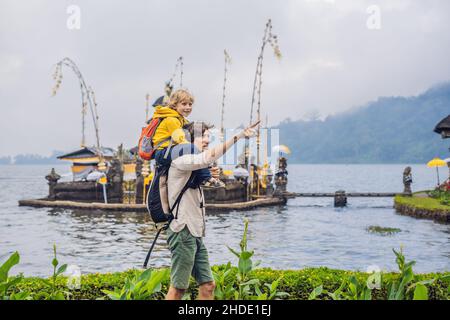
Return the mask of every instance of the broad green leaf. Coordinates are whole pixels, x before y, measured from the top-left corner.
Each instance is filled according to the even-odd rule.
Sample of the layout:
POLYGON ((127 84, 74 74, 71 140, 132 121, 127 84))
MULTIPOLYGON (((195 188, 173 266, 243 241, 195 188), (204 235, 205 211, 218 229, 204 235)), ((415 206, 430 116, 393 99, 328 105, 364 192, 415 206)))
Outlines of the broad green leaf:
POLYGON ((17 293, 12 293, 9 298, 11 299, 9 300, 31 300, 32 298, 30 294, 31 293, 25 292, 21 292, 17 293))
POLYGON ((235 255, 239 258, 240 258, 240 254, 233 249, 228 246, 226 247, 235 255))
POLYGON ((390 287, 388 298, 388 300, 395 300, 396 292, 397 288, 397 284, 396 283, 392 283, 390 287))
POLYGON ((413 300, 428 300, 428 290, 426 286, 420 283, 417 283, 414 291, 414 295, 413 300))
POLYGON ((252 270, 252 261, 249 259, 239 259, 238 266, 238 268, 242 274, 246 274, 252 270))
POLYGON ((259 285, 255 285, 255 291, 258 296, 262 295, 263 294, 261 290, 260 289, 259 285))
POLYGON ((323 290, 323 286, 321 284, 320 286, 315 288, 311 293, 309 296, 308 300, 314 300, 319 296, 322 294, 323 290))
POLYGON ((428 285, 432 284, 437 280, 435 279, 431 279, 429 280, 425 280, 418 282, 417 283, 417 284, 428 285))
POLYGON ((289 293, 285 292, 278 292, 274 295, 277 297, 282 298, 289 297, 290 295, 289 293))
POLYGON ((243 251, 240 256, 243 259, 248 259, 252 257, 254 253, 253 251, 249 252, 250 251, 243 251))
POLYGON ((260 294, 257 296, 257 300, 268 300, 268 297, 266 293, 262 294, 260 294))
POLYGON ((152 269, 148 269, 143 272, 142 272, 138 278, 138 280, 148 280, 150 277, 152 273, 152 269))
POLYGON ((163 269, 165 270, 161 270, 154 272, 149 280, 146 285, 146 290, 151 294, 155 293, 160 291, 161 286, 161 282, 167 277, 168 277, 170 271, 167 269, 163 269))
POLYGON ((41 278, 40 281, 43 283, 47 286, 51 287, 52 285, 49 280, 41 278))
POLYGON ((56 274, 59 275, 65 272, 67 268, 67 264, 63 264, 65 265, 60 266, 58 269, 56 274))
POLYGON ((11 287, 15 285, 23 280, 23 276, 19 276, 17 277, 16 277, 3 284, 2 285, 0 291, 0 292, 4 292, 6 295, 6 291, 11 287))
POLYGON ((372 290, 371 290, 367 288, 365 288, 363 292, 364 292, 363 296, 363 300, 372 300, 372 290))
POLYGON ((19 263, 20 259, 19 253, 17 251, 13 253, 8 259, 0 268, 0 282, 6 282, 8 277, 8 274, 11 268, 15 265, 19 263))
POLYGON ((327 292, 328 296, 329 296, 333 299, 331 300, 341 300, 341 298, 340 294, 339 294, 335 292, 333 293, 327 292))
POLYGON ((182 298, 182 300, 191 300, 191 297, 189 292, 188 292, 184 293, 184 294, 182 298))
POLYGON ((260 280, 258 279, 252 279, 248 281, 240 284, 240 286, 251 285, 259 284, 260 280))

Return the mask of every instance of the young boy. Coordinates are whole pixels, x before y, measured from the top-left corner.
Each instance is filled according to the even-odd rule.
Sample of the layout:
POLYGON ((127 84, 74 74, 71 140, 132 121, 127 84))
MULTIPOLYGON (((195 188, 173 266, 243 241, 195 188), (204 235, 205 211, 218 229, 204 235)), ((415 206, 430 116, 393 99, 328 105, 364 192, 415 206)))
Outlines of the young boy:
MULTIPOLYGON (((176 144, 187 143, 185 136, 182 129, 188 122, 187 118, 192 111, 192 106, 194 102, 194 98, 187 90, 179 89, 172 93, 167 106, 157 105, 152 118, 161 118, 163 119, 156 130, 153 139, 153 145, 156 149, 155 156, 155 160, 158 165, 169 165, 171 161, 169 148, 176 144)), ((203 184, 204 186, 219 187, 225 186, 222 181, 212 178, 210 171, 207 168, 194 171, 195 175, 194 185, 198 185, 203 184)))

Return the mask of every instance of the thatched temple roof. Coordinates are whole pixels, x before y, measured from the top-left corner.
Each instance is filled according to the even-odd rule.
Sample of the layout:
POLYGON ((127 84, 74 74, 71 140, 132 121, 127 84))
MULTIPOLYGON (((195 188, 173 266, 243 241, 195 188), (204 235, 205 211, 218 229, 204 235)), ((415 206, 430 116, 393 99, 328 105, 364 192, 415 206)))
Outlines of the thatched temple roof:
MULTIPOLYGON (((72 161, 78 163, 99 163, 97 148, 93 147, 84 147, 74 151, 57 157, 57 159, 62 160, 67 160, 72 161)), ((101 152, 104 158, 109 159, 114 156, 114 149, 102 147, 101 152)))
POLYGON ((435 132, 442 135, 443 138, 450 138, 450 115, 448 115, 448 116, 438 123, 435 128, 434 131, 435 132))

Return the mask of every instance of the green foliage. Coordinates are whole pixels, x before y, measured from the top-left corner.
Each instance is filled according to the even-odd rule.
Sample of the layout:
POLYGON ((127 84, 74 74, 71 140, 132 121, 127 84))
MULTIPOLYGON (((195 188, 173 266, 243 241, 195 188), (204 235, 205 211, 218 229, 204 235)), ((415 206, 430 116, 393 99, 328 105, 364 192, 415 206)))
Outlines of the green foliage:
POLYGON ((353 274, 347 278, 343 278, 341 285, 333 292, 323 289, 323 284, 315 288, 311 293, 308 300, 313 300, 317 299, 320 295, 325 294, 329 296, 333 300, 372 300, 372 289, 366 284, 370 282, 370 278, 366 281, 356 278, 353 274))
POLYGON ((419 277, 414 274, 412 268, 416 261, 406 262, 402 249, 398 252, 393 249, 393 251, 396 256, 396 261, 399 271, 399 276, 392 279, 383 275, 379 272, 373 274, 368 277, 366 281, 362 281, 362 279, 358 279, 355 275, 351 275, 344 279, 338 289, 333 292, 324 289, 322 284, 313 289, 308 298, 312 300, 316 299, 324 293, 334 300, 372 300, 375 292, 378 291, 382 292, 383 283, 386 293, 385 299, 392 300, 429 300, 429 294, 427 286, 432 285, 438 279, 443 279, 448 277, 438 277, 420 281, 416 281, 419 277))
POLYGON ((441 205, 446 206, 450 206, 450 192, 445 190, 442 190, 437 188, 437 189, 430 191, 427 192, 427 193, 429 197, 437 200, 441 205))
POLYGON ((396 196, 394 200, 396 204, 409 206, 414 207, 419 209, 423 209, 431 211, 439 210, 440 211, 446 211, 450 210, 450 206, 445 204, 441 203, 439 199, 432 198, 432 197, 428 198, 416 197, 408 197, 396 196))
POLYGON ((281 280, 281 277, 270 283, 265 283, 261 287, 261 281, 252 274, 252 273, 259 264, 259 262, 253 263, 251 258, 254 254, 254 251, 249 251, 247 245, 248 220, 245 220, 244 227, 244 232, 240 244, 240 250, 239 252, 229 247, 228 248, 238 259, 237 273, 235 275, 234 273, 236 289, 232 282, 233 278, 231 263, 227 264, 224 270, 218 271, 213 270, 213 275, 216 282, 215 295, 216 299, 252 300, 270 300, 290 296, 287 293, 278 291, 278 287, 281 280))
POLYGON ((164 280, 168 280, 170 274, 168 269, 163 269, 155 271, 151 269, 148 269, 142 272, 136 270, 132 275, 127 277, 123 286, 112 291, 110 290, 103 290, 103 292, 107 294, 110 299, 115 300, 144 300, 155 299, 157 294, 161 293, 162 283, 164 280))
POLYGON ((12 267, 18 264, 20 260, 20 255, 16 250, 0 267, 0 300, 27 300, 31 298, 28 292, 16 292, 8 293, 9 288, 14 287, 24 279, 22 275, 15 277, 9 277, 9 272, 12 267))
MULTIPOLYGON (((342 285, 343 280, 353 276, 360 282, 367 282, 370 276, 366 273, 331 269, 323 267, 319 268, 308 268, 300 270, 276 270, 268 268, 259 268, 252 271, 251 276, 258 279, 262 283, 271 283, 282 277, 277 289, 289 293, 288 299, 297 300, 308 300, 311 292, 317 287, 322 285, 324 290, 333 293, 342 285)), ((134 275, 135 269, 123 272, 99 274, 100 273, 82 275, 80 289, 71 290, 70 299, 78 300, 83 299, 93 300, 98 299, 111 299, 102 290, 112 290, 123 287, 127 278, 134 275)), ((450 300, 450 272, 437 274, 433 273, 415 275, 417 281, 428 281, 432 279, 437 279, 432 283, 427 285, 429 300, 450 300)), ((386 300, 390 283, 399 279, 399 273, 383 273, 383 280, 381 288, 372 291, 372 300, 386 300)), ((33 293, 50 290, 43 285, 40 278, 24 278, 21 282, 14 286, 16 291, 20 290, 33 293)), ((230 284, 237 288, 236 280, 237 268, 232 266, 229 274, 230 284)), ((197 284, 192 280, 186 294, 192 297, 196 296, 197 284)), ((212 266, 214 273, 219 273, 226 269, 227 265, 212 266)), ((65 288, 65 277, 59 277, 56 284, 60 288, 65 288)), ((169 278, 162 282, 161 292, 166 292, 169 285, 169 278)), ((329 295, 323 294, 317 298, 324 299, 332 299, 329 295)), ((162 298, 162 295, 156 295, 156 299, 162 298)))
POLYGON ((416 278, 413 272, 412 268, 416 262, 414 261, 406 262, 405 258, 403 254, 402 249, 398 252, 392 249, 396 256, 396 260, 400 273, 400 278, 392 283, 389 289, 388 294, 388 300, 403 300, 407 299, 428 300, 428 290, 425 285, 431 284, 437 279, 431 279, 426 281, 414 282, 416 278), (413 289, 413 297, 410 296, 413 289))
POLYGON ((366 230, 371 233, 374 233, 382 235, 392 235, 396 233, 401 232, 401 229, 395 228, 386 227, 376 226, 368 226, 366 230))
POLYGON ((450 192, 442 192, 440 198, 439 197, 440 204, 447 206, 450 206, 450 192))
POLYGON ((230 300, 234 298, 235 289, 233 285, 235 276, 232 272, 233 270, 231 266, 231 262, 228 262, 224 269, 214 268, 213 266, 212 271, 216 287, 215 288, 215 298, 221 300, 230 300))
MULTIPOLYGON (((230 262, 226 265, 213 266, 212 270, 216 284, 215 297, 222 300, 241 299, 258 299, 262 300, 281 299, 305 300, 309 299, 358 300, 417 299, 450 300, 450 273, 432 274, 412 274, 413 262, 406 262, 402 252, 395 252, 400 273, 377 273, 370 275, 366 273, 330 269, 323 267, 298 270, 275 270, 268 268, 255 268, 258 264, 251 261, 253 254, 247 247, 247 238, 248 222, 246 222, 243 237, 240 243, 240 251, 232 251, 238 258, 238 267, 233 267, 230 262), (379 287, 372 286, 379 282, 379 287)), ((0 299, 22 300, 27 299, 62 299, 67 298, 75 300, 84 299, 90 300, 101 299, 161 299, 165 296, 161 293, 167 291, 170 282, 168 269, 148 270, 142 272, 135 270, 114 273, 82 275, 80 288, 66 292, 66 278, 61 275, 65 269, 65 265, 58 268, 59 263, 56 256, 56 247, 54 247, 54 257, 52 261, 53 275, 50 279, 16 277, 8 278, 8 271, 19 262, 19 255, 15 252, 0 268, 0 299)), ((189 287, 184 298, 195 297, 198 289, 192 278, 189 287)))
POLYGON ((51 263, 53 267, 53 273, 52 277, 48 280, 49 279, 39 279, 48 290, 44 290, 35 294, 33 298, 36 300, 64 300, 70 296, 70 292, 67 291, 57 285, 57 279, 65 272, 67 268, 67 264, 63 264, 58 269, 59 262, 57 259, 56 246, 54 243, 53 248, 53 252, 54 256, 51 263))

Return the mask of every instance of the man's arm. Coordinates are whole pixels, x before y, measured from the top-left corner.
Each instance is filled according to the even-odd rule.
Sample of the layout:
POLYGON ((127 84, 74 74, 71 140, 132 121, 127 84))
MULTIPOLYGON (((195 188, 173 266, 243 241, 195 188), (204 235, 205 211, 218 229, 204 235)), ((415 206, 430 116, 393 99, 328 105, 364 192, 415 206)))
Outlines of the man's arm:
POLYGON ((203 152, 199 154, 191 154, 182 156, 173 161, 173 163, 178 169, 187 171, 191 171, 206 168, 212 163, 217 160, 231 148, 238 141, 243 138, 249 138, 255 136, 256 133, 255 128, 259 124, 259 120, 258 122, 250 126, 233 137, 225 142, 203 152))

